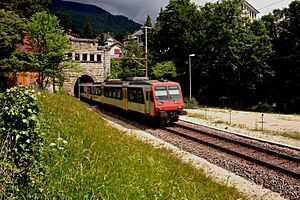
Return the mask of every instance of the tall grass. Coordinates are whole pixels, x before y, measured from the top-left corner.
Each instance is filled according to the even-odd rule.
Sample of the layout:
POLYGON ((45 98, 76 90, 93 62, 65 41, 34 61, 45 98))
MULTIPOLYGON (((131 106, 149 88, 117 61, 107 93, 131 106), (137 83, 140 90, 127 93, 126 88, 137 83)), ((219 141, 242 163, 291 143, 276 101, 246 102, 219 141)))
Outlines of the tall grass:
POLYGON ((69 96, 60 94, 43 94, 39 96, 41 112, 42 128, 46 134, 47 144, 46 152, 48 156, 45 162, 48 167, 48 176, 46 184, 45 198, 54 199, 235 199, 245 199, 236 189, 215 183, 204 175, 202 171, 196 169, 189 164, 184 164, 166 149, 158 149, 108 125, 99 114, 92 111, 79 101, 69 96))

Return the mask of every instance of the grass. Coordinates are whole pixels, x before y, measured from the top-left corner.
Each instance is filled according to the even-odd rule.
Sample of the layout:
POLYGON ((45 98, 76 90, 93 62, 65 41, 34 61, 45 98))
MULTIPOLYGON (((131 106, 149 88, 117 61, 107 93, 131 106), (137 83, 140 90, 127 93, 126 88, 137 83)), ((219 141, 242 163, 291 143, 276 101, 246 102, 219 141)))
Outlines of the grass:
POLYGON ((206 176, 202 171, 195 168, 190 164, 183 163, 177 158, 167 149, 158 149, 108 125, 98 114, 90 110, 79 101, 69 96, 60 94, 43 94, 39 96, 41 112, 40 117, 42 124, 42 129, 46 135, 46 148, 47 158, 45 162, 48 172, 47 180, 45 184, 46 189, 45 194, 45 198, 50 199, 198 199, 246 199, 236 189, 216 183, 206 176))
POLYGON ((200 113, 196 113, 188 112, 187 116, 189 117, 193 117, 202 119, 211 120, 214 118, 205 114, 200 113))

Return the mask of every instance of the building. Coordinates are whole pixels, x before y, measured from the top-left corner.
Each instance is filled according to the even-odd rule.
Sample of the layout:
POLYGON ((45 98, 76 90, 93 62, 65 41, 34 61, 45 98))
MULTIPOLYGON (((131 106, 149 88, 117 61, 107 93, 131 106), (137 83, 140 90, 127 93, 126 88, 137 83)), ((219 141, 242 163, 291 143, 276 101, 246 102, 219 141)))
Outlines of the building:
POLYGON ((80 67, 79 71, 73 70, 66 70, 65 73, 68 78, 63 82, 63 87, 69 94, 77 96, 78 94, 78 84, 86 82, 103 82, 106 78, 110 76, 110 62, 111 60, 109 52, 109 48, 100 45, 98 39, 70 38, 71 48, 67 54, 68 57, 73 60, 78 62, 80 67))
POLYGON ((116 58, 121 57, 122 51, 124 48, 123 44, 115 39, 110 35, 107 33, 103 33, 103 37, 104 43, 109 49, 109 53, 111 58, 116 58))
POLYGON ((241 5, 241 10, 242 8, 243 14, 244 16, 248 16, 250 19, 251 20, 256 19, 258 14, 259 14, 259 11, 255 8, 249 3, 245 0, 244 0, 241 5))
MULTIPOLYGON (((243 16, 248 16, 250 20, 256 19, 257 18, 257 14, 259 14, 259 11, 253 6, 248 2, 245 0, 241 3, 241 7, 243 14, 243 16)), ((218 0, 217 3, 219 2, 218 0)))
POLYGON ((144 31, 141 29, 137 31, 132 34, 127 36, 128 37, 124 40, 124 44, 125 46, 127 45, 131 42, 137 43, 139 47, 144 47, 144 31))

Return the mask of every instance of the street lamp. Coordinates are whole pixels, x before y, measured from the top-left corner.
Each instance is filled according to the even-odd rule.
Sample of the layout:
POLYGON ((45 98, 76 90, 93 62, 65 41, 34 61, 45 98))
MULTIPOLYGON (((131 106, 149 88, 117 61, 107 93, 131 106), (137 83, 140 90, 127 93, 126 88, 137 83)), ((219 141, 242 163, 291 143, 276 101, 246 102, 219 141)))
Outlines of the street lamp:
POLYGON ((190 54, 189 57, 189 98, 191 102, 191 57, 195 56, 195 54, 190 54))
POLYGON ((152 29, 152 27, 144 26, 143 26, 140 28, 145 29, 145 68, 146 66, 145 76, 148 77, 148 56, 147 41, 147 29, 152 29))

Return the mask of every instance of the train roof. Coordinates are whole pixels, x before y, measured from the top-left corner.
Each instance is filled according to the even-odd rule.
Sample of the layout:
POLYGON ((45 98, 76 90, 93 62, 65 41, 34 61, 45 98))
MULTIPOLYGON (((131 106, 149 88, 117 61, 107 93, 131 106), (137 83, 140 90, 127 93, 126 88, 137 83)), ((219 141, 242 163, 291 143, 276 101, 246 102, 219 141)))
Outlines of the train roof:
POLYGON ((125 80, 115 79, 111 79, 107 80, 104 82, 83 83, 79 84, 82 86, 103 86, 101 85, 110 86, 133 86, 152 85, 157 85, 174 84, 178 84, 178 83, 163 79, 159 80, 150 80, 146 77, 134 77, 125 80))

